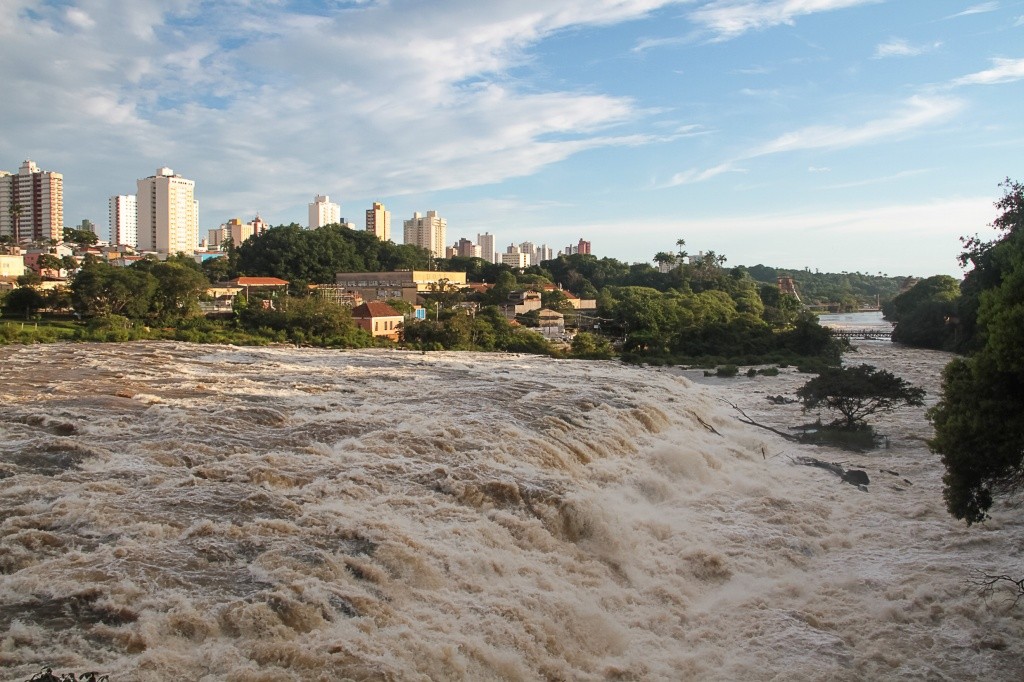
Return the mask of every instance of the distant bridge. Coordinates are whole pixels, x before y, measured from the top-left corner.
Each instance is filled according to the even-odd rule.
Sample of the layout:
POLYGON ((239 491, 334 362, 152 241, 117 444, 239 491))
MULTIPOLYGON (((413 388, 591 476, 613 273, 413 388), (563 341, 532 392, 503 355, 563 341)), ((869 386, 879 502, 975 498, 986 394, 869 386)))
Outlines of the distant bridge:
POLYGON ((833 337, 847 339, 876 340, 891 340, 892 330, 881 329, 877 328, 857 329, 835 328, 828 328, 833 337))

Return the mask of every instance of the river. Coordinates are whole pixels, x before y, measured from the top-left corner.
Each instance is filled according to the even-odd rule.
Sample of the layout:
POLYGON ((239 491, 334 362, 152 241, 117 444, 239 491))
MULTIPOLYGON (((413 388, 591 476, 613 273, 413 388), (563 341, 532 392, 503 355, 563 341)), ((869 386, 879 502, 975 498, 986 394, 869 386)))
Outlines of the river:
MULTIPOLYGON (((7 679, 26 679, 46 664, 58 671, 98 670, 115 680, 739 680, 1020 679, 1024 654, 1024 608, 1008 609, 1007 594, 983 595, 971 581, 980 572, 1020 571, 1021 511, 999 502, 987 524, 969 528, 946 515, 941 496, 941 466, 923 442, 931 433, 922 408, 908 408, 876 420, 890 448, 862 455, 796 445, 738 421, 728 401, 777 429, 810 419, 794 405, 774 405, 766 396, 791 393, 808 378, 785 368, 778 377, 704 379, 682 370, 514 355, 205 346, 169 343, 19 345, 0 348, 0 628, 0 663, 7 679), (830 472, 794 463, 803 454, 862 468, 872 477, 866 491, 844 483, 830 472)), ((885 367, 926 388, 933 402, 945 354, 865 341, 846 360, 885 367)))

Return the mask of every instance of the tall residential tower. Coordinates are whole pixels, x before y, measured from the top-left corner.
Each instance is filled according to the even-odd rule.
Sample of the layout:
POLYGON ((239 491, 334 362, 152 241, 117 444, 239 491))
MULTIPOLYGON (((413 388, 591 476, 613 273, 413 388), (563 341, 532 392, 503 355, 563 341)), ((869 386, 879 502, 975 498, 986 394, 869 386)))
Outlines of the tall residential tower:
POLYGON ((341 223, 340 206, 338 203, 331 203, 328 195, 316 195, 314 201, 308 205, 308 212, 309 220, 308 225, 309 229, 317 229, 326 225, 341 223))
POLYGON ((138 247, 142 250, 171 255, 181 252, 192 256, 198 245, 199 222, 198 217, 198 204, 194 196, 195 182, 176 175, 172 169, 164 167, 157 169, 155 176, 137 180, 138 247))
POLYGON ((126 245, 134 247, 138 247, 138 222, 137 203, 135 195, 119 195, 109 197, 109 237, 111 245, 126 245))
POLYGON ((412 219, 404 221, 404 243, 415 245, 430 251, 434 258, 444 258, 446 251, 446 230, 447 224, 446 220, 438 216, 436 211, 428 211, 426 216, 421 216, 418 212, 414 213, 412 219))
POLYGON ((371 209, 366 209, 366 231, 372 233, 381 241, 387 241, 391 239, 390 229, 391 213, 380 203, 374 202, 371 209))
POLYGON ((20 243, 26 241, 61 240, 64 220, 63 211, 63 176, 59 173, 40 170, 32 160, 25 160, 16 175, 0 171, 0 235, 10 236, 20 243))

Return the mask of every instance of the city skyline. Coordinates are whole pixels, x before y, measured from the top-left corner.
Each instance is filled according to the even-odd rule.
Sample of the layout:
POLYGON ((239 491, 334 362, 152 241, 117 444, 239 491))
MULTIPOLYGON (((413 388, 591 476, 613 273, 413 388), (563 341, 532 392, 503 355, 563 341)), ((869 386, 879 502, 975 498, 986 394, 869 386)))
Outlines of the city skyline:
POLYGON ((959 236, 988 232, 1002 178, 1023 176, 1024 124, 1018 115, 1024 77, 1024 4, 1018 1, 908 3, 895 0, 593 0, 462 2, 295 2, 229 7, 202 1, 176 5, 144 0, 124 6, 98 0, 38 5, 17 0, 0 6, 0 73, 10 95, 0 100, 0 168, 13 170, 26 158, 64 175, 65 224, 104 220, 110 196, 123 195, 154 167, 169 165, 194 181, 203 210, 200 235, 234 217, 304 225, 310 196, 328 193, 359 230, 365 210, 380 201, 398 218, 433 209, 445 216, 452 239, 490 232, 502 241, 571 244, 584 235, 602 256, 644 263, 684 238, 690 251, 713 250, 737 264, 925 275, 958 273, 959 236))

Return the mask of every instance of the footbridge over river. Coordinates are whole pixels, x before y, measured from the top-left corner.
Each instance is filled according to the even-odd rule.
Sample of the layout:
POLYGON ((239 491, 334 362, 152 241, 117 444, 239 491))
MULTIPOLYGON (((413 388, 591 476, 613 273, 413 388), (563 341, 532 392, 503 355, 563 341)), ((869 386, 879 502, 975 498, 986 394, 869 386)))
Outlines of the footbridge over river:
POLYGON ((857 329, 835 327, 828 329, 833 337, 851 340, 855 339, 866 340, 891 340, 892 329, 873 328, 857 329))

